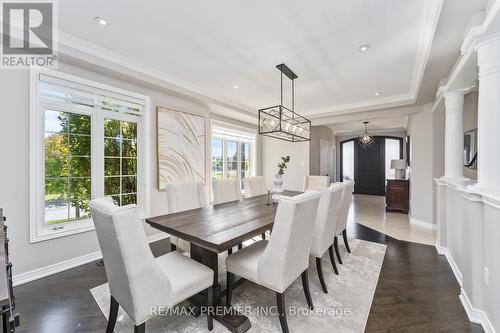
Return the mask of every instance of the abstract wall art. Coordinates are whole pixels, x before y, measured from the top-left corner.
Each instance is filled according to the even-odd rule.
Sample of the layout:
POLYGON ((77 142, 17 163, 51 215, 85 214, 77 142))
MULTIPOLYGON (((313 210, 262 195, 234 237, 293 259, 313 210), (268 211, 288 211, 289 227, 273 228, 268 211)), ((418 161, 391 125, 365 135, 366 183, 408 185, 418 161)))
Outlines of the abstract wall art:
POLYGON ((205 160, 205 117, 180 111, 157 106, 157 149, 158 171, 158 189, 164 191, 166 184, 205 181, 206 177, 205 160))

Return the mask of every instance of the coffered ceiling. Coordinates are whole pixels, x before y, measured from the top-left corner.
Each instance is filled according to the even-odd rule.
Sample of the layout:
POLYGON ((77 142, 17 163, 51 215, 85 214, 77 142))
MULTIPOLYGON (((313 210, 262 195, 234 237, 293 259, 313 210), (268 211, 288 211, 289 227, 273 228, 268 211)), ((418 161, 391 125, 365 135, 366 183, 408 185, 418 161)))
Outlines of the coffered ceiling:
POLYGON ((314 120, 343 114, 398 106, 432 101, 437 83, 449 70, 458 55, 463 32, 473 12, 483 9, 487 0, 444 0, 411 0, 318 0, 314 1, 294 0, 215 1, 193 0, 172 1, 94 0, 59 1, 59 25, 63 38, 71 38, 105 52, 108 57, 135 68, 146 69, 174 86, 210 97, 217 104, 234 107, 256 115, 259 108, 274 105, 279 101, 279 73, 275 66, 283 61, 300 76, 296 82, 296 110, 314 120), (95 16, 107 20, 107 26, 103 26, 94 21, 95 16), (360 45, 371 45, 367 52, 359 52, 360 45), (426 88, 420 89, 423 81, 426 88))

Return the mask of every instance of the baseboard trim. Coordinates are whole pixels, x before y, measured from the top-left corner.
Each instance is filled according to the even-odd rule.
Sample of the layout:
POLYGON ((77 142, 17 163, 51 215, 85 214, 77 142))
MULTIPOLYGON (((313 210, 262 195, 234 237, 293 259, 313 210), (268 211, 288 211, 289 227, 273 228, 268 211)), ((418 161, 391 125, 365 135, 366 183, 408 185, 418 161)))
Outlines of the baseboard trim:
POLYGON ((451 254, 450 253, 447 248, 441 248, 444 249, 444 254, 456 278, 459 284, 461 288, 463 284, 463 278, 462 274, 459 269, 451 254))
POLYGON ((423 227, 428 229, 437 230, 437 225, 432 223, 419 220, 418 219, 410 218, 410 223, 417 226, 423 227))
POLYGON ((436 241, 435 246, 436 249, 438 254, 441 255, 445 255, 446 249, 447 248, 442 247, 439 242, 440 241, 436 241))
MULTIPOLYGON (((70 259, 57 263, 51 265, 26 272, 19 274, 13 276, 13 285, 17 286, 33 281, 58 273, 77 267, 81 265, 102 259, 101 251, 97 251, 85 255, 70 259)), ((154 235, 147 237, 149 243, 155 242, 159 240, 164 239, 169 237, 169 235, 165 233, 159 233, 154 235)))
POLYGON ((461 289, 461 293, 459 297, 464 308, 470 321, 474 323, 480 324, 485 332, 486 333, 496 333, 495 329, 494 329, 492 324, 485 312, 479 309, 473 307, 468 297, 463 289, 461 289))

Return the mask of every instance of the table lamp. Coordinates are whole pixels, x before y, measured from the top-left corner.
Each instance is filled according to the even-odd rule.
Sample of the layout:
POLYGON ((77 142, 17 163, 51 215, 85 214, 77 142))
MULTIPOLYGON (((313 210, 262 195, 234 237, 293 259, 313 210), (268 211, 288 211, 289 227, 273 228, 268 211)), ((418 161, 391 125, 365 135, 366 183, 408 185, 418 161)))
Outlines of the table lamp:
POLYGON ((405 179, 405 172, 407 167, 406 164, 406 160, 402 159, 394 159, 392 160, 391 161, 391 169, 395 169, 395 179, 399 180, 404 179, 405 179))

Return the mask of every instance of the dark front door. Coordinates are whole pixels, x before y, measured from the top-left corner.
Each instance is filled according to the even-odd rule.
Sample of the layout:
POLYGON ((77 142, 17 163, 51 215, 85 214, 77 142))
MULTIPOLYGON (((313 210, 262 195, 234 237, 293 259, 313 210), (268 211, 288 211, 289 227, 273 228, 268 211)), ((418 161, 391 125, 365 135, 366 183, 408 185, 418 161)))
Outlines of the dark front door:
POLYGON ((364 194, 385 195, 385 137, 374 137, 375 141, 375 144, 365 149, 356 141, 354 145, 354 167, 355 183, 354 192, 360 194, 364 194))

